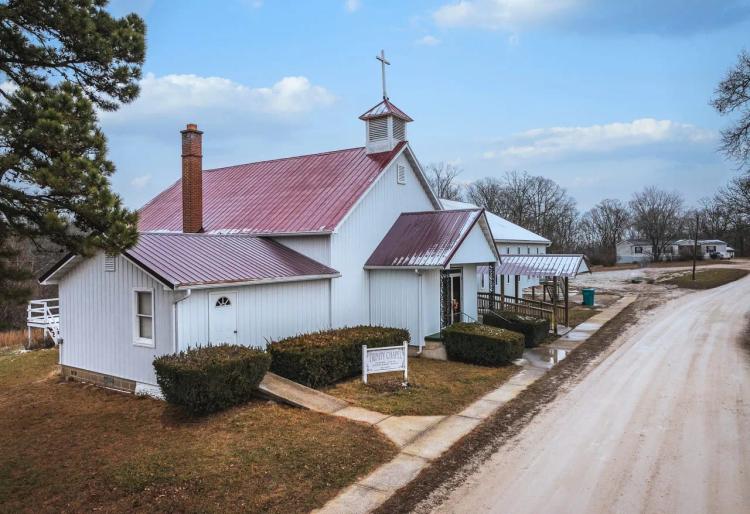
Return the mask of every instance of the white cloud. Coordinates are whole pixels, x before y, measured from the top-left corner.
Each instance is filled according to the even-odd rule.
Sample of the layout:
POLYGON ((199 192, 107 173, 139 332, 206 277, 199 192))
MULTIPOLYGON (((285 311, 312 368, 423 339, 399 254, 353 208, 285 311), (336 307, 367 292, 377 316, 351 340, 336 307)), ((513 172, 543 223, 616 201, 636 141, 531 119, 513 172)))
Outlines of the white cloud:
POLYGON ((433 13, 434 20, 438 25, 446 27, 476 27, 492 29, 514 30, 551 19, 579 5, 583 0, 462 0, 456 3, 446 4, 433 13))
POLYGON ((579 127, 558 127, 534 129, 517 134, 512 138, 512 143, 504 145, 499 151, 489 150, 482 155, 488 160, 495 157, 526 158, 557 156, 574 153, 597 153, 608 152, 631 147, 660 143, 701 143, 714 140, 715 136, 713 132, 690 125, 669 120, 657 120, 650 117, 632 121, 579 127))
POLYGON ((143 176, 138 176, 132 179, 130 183, 134 188, 138 189, 142 189, 149 185, 151 181, 152 177, 151 175, 141 175, 143 176))
POLYGON ((137 100, 115 112, 102 112, 101 116, 104 123, 128 123, 134 120, 153 122, 156 118, 182 118, 200 116, 209 118, 228 117, 235 120, 244 116, 274 120, 288 121, 308 112, 331 105, 335 100, 334 95, 325 88, 311 84, 307 78, 302 76, 285 77, 269 87, 252 88, 225 78, 217 77, 204 77, 190 74, 157 76, 149 72, 141 81, 141 93, 137 100))
POLYGON ((434 46, 439 45, 441 41, 437 38, 431 35, 426 35, 418 40, 415 42, 419 45, 428 46, 434 46))
POLYGON ((345 8, 348 12, 354 12, 360 9, 361 7, 361 1, 359 0, 346 0, 344 4, 345 8))

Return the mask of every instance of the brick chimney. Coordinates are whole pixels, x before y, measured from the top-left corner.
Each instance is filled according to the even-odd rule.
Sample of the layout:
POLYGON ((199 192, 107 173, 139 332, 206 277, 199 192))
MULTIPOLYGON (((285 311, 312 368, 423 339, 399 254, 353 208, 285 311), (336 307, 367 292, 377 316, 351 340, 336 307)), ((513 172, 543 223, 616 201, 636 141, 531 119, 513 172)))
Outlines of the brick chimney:
POLYGON ((197 125, 190 123, 181 131, 182 137, 182 216, 184 233, 197 233, 203 230, 203 211, 202 162, 202 131, 197 130, 197 125))

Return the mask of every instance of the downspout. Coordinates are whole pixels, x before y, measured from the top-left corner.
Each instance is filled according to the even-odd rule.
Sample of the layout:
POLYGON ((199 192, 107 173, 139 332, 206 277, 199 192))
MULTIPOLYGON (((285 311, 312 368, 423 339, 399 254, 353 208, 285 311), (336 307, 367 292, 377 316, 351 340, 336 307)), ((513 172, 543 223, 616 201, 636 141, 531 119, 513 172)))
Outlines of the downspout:
POLYGON ((417 355, 420 355, 422 353, 424 346, 424 338, 422 335, 423 326, 422 319, 422 289, 423 275, 418 268, 414 270, 418 277, 418 327, 419 332, 418 337, 419 344, 418 345, 418 351, 417 355))
POLYGON ((191 296, 191 289, 187 289, 184 296, 173 301, 172 308, 173 334, 173 345, 174 353, 179 353, 178 340, 178 323, 177 308, 177 304, 185 300, 191 296))

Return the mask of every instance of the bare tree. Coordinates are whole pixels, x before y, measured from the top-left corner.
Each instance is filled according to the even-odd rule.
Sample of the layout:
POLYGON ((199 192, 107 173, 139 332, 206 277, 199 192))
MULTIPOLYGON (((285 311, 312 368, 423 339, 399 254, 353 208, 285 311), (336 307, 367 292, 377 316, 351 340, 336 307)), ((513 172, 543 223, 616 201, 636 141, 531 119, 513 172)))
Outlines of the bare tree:
POLYGON ((609 264, 614 263, 616 259, 616 244, 623 239, 631 224, 631 216, 627 205, 620 200, 612 199, 605 199, 595 206, 584 215, 581 224, 582 237, 586 238, 586 244, 597 257, 609 264))
POLYGON ((462 200, 462 187, 457 181, 457 177, 462 173, 461 169, 452 164, 447 164, 443 162, 429 164, 425 170, 428 181, 435 194, 440 198, 459 201, 462 200))
POLYGON ((737 113, 738 118, 735 124, 722 131, 722 142, 721 149, 728 157, 738 162, 741 168, 750 164, 750 54, 744 50, 739 55, 737 64, 729 71, 724 79, 719 83, 711 103, 716 110, 722 115, 737 113))
POLYGON ((639 235, 651 242, 653 260, 660 260, 668 243, 680 236, 682 230, 683 204, 681 196, 675 192, 669 192, 653 187, 647 187, 642 191, 634 194, 630 203, 633 219, 633 226, 639 235))
POLYGON ((504 201, 504 185, 499 179, 492 177, 486 177, 471 183, 467 186, 466 195, 470 202, 491 212, 502 216, 503 205, 504 201))
POLYGON ((501 179, 490 177, 478 180, 467 187, 467 195, 471 202, 512 222, 550 239, 553 243, 551 250, 556 251, 569 251, 576 246, 579 217, 575 201, 565 190, 552 180, 538 176, 532 176, 525 172, 512 171, 506 173, 501 179))

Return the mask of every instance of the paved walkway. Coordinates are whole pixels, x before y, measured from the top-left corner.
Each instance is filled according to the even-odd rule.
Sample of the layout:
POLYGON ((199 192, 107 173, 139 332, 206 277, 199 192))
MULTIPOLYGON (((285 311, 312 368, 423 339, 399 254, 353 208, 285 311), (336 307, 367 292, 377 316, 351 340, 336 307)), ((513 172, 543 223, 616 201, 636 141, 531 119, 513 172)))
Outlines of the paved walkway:
MULTIPOLYGON (((526 351, 521 371, 498 388, 479 399, 457 414, 448 416, 390 416, 350 406, 337 410, 331 413, 357 421, 367 422, 384 432, 402 450, 393 460, 381 466, 367 476, 345 489, 337 496, 316 512, 323 513, 368 513, 382 504, 397 490, 409 483, 428 465, 502 406, 547 372, 557 362, 538 355, 535 349, 526 351)), ((635 300, 634 295, 624 297, 553 343, 553 349, 570 351, 585 341, 605 324, 635 300)))

